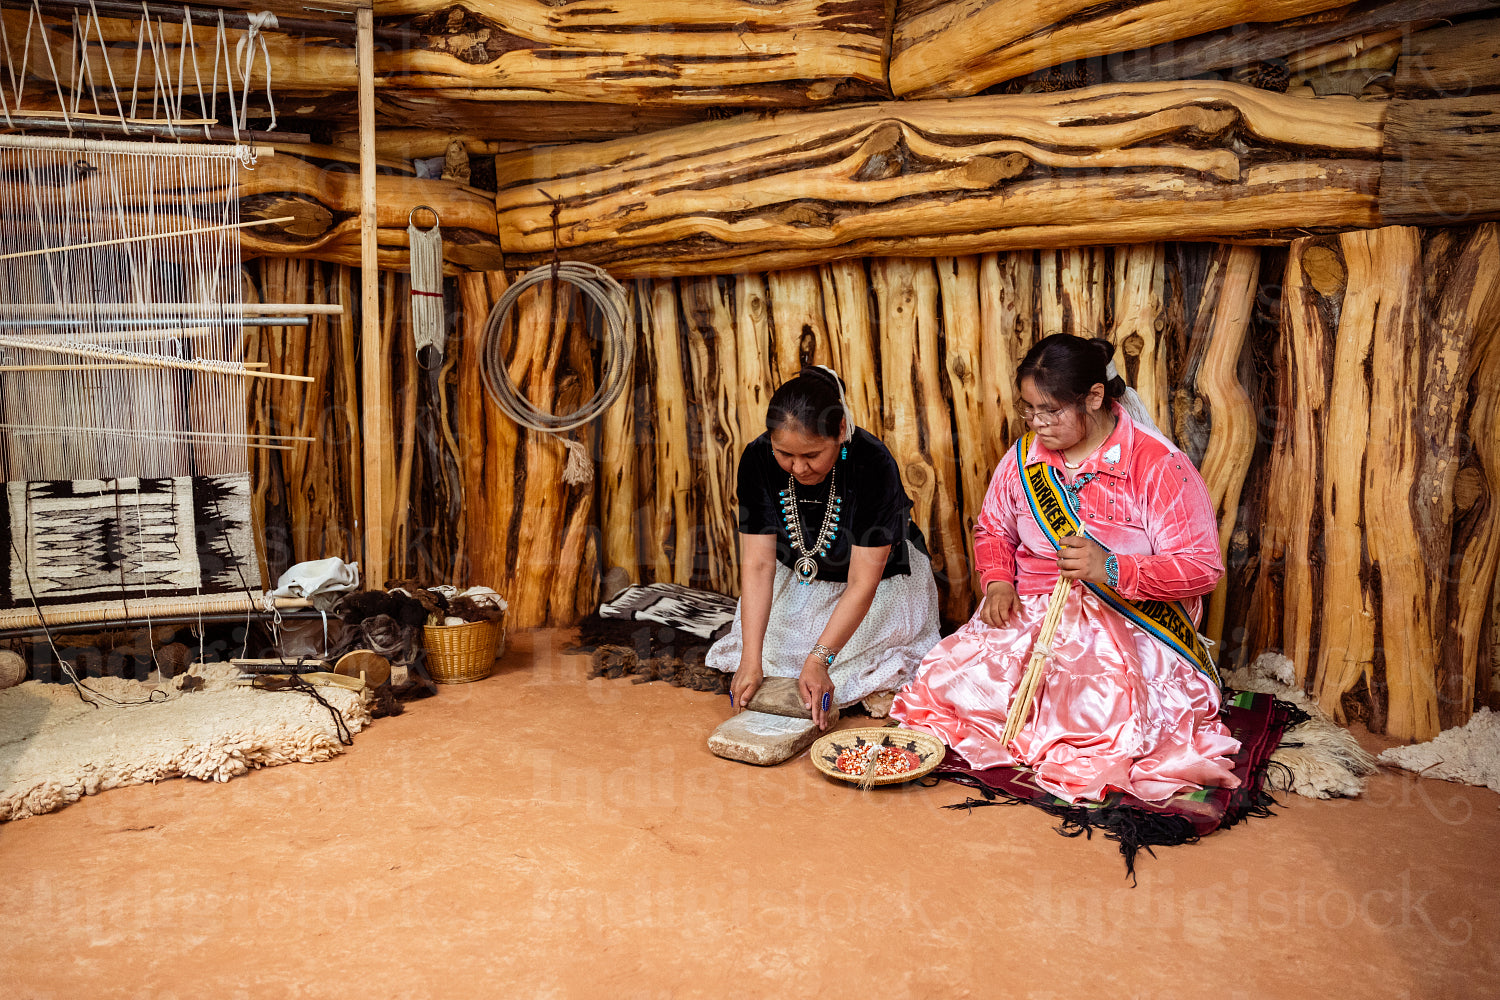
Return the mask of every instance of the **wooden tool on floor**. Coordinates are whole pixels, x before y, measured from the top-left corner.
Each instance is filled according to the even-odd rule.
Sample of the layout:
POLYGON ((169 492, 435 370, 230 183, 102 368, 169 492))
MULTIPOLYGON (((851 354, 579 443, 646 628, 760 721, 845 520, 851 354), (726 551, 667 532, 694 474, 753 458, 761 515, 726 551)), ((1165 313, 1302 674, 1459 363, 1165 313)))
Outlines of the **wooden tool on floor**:
POLYGON ((370 650, 361 649, 348 652, 339 658, 333 667, 333 672, 340 675, 363 678, 365 684, 372 689, 379 687, 390 679, 392 670, 390 661, 385 657, 370 650))

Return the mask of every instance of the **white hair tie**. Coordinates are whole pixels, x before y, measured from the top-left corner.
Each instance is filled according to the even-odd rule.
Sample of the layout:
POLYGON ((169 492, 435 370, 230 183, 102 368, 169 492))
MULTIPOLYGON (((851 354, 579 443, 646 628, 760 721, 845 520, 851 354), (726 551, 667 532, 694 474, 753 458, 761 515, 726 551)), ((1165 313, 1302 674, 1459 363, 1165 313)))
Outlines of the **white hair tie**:
POLYGON ((843 434, 840 438, 840 443, 846 443, 852 439, 855 425, 847 403, 843 381, 831 367, 824 365, 816 365, 816 367, 830 374, 833 378, 838 389, 840 406, 843 414, 844 426, 843 434))

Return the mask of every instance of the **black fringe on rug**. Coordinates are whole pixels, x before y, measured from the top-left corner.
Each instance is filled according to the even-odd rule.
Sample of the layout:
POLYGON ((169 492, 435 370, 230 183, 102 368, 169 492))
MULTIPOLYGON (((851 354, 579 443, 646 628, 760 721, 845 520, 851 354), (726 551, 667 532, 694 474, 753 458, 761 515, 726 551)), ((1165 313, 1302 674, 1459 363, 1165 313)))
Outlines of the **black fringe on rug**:
MULTIPOLYGON (((1056 832, 1070 838, 1083 836, 1091 840, 1094 830, 1100 830, 1105 838, 1118 844, 1132 888, 1136 886, 1136 859, 1142 849, 1155 858, 1154 846, 1178 846, 1197 843, 1201 837, 1190 820, 1183 816, 1126 806, 1111 808, 1092 808, 1060 802, 1034 801, 991 788, 965 775, 944 774, 943 778, 974 787, 983 798, 968 797, 962 802, 946 805, 941 808, 970 810, 988 806, 1031 805, 1059 819, 1056 832)), ((1232 827, 1252 817, 1271 817, 1277 802, 1267 788, 1266 776, 1270 768, 1283 766, 1272 761, 1268 758, 1250 773, 1250 779, 1233 792, 1223 817, 1213 832, 1232 827)), ((1296 705, 1273 698, 1273 723, 1283 734, 1311 717, 1296 705)))
POLYGON ((660 680, 676 686, 718 694, 728 694, 731 676, 705 666, 706 653, 714 640, 656 623, 636 620, 604 619, 595 612, 580 622, 577 651, 593 651, 589 677, 632 677, 635 684, 660 680))

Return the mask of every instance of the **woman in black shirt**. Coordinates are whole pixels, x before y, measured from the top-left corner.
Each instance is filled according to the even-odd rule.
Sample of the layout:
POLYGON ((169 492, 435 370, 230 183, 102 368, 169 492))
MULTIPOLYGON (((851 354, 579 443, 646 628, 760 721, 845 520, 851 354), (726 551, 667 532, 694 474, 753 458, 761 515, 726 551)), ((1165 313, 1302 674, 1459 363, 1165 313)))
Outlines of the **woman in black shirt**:
POLYGON ((770 400, 766 432, 745 448, 738 471, 741 595, 732 631, 709 650, 707 665, 735 675, 730 692, 736 709, 745 707, 767 677, 797 677, 799 691, 816 724, 825 729, 830 710, 901 688, 939 637, 937 591, 921 534, 910 521, 911 502, 903 490, 896 462, 881 441, 854 425, 848 414, 841 380, 829 368, 809 367, 779 388, 770 400))

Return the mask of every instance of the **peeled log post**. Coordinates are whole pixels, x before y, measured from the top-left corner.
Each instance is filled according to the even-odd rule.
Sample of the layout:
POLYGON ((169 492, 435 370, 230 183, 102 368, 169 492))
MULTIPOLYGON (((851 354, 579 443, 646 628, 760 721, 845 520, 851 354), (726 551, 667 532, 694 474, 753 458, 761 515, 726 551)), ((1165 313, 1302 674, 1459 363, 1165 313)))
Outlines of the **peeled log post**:
POLYGON ((654 498, 647 514, 643 556, 655 582, 691 583, 695 561, 696 543, 693 491, 692 458, 688 450, 688 406, 675 285, 671 279, 637 283, 641 303, 640 354, 653 395, 647 399, 653 418, 649 439, 642 440, 642 451, 654 473, 654 498))
POLYGON ((341 522, 349 536, 339 550, 348 552, 350 560, 358 553, 362 559, 362 535, 358 519, 364 508, 364 458, 359 447, 354 444, 359 438, 360 415, 358 396, 358 370, 354 273, 350 267, 336 266, 337 303, 343 308, 338 320, 339 364, 333 376, 338 388, 342 435, 335 439, 341 455, 346 456, 348 462, 347 471, 342 481, 348 484, 346 516, 341 522))
POLYGON ((981 347, 980 383, 984 407, 984 453, 986 466, 993 471, 1007 447, 1020 435, 1023 426, 1016 411, 1019 399, 1014 374, 1025 354, 1039 338, 1035 326, 1035 255, 1025 250, 1007 253, 983 255, 980 264, 981 347))
POLYGON ((890 79, 894 95, 907 98, 957 97, 975 94, 998 83, 1062 63, 1136 49, 1248 22, 1278 21, 1341 6, 1340 0, 1240 0, 1228 3, 1163 0, 1101 4, 1094 0, 1018 4, 1001 0, 938 0, 920 4, 902 4, 898 9, 892 40, 890 79))
POLYGON ((1440 716, 1444 729, 1458 724, 1452 706, 1494 707, 1491 679, 1498 660, 1493 645, 1497 567, 1500 563, 1500 390, 1500 341, 1492 333, 1476 371, 1474 385, 1481 387, 1470 415, 1468 433, 1474 449, 1455 479, 1455 576, 1449 602, 1449 631, 1456 641, 1447 648, 1439 675, 1440 716))
POLYGON ((938 348, 938 288, 931 262, 890 259, 872 262, 871 279, 877 301, 881 339, 885 442, 895 457, 907 492, 914 502, 912 517, 927 539, 934 571, 942 579, 943 614, 955 621, 967 620, 971 609, 968 561, 960 517, 957 475, 947 403, 941 391, 942 360, 938 348))
POLYGON ((821 283, 817 270, 812 267, 772 272, 765 275, 771 314, 773 374, 773 383, 778 386, 796 376, 805 364, 827 364, 831 360, 823 308, 821 283))
POLYGON ((1495 507, 1500 476, 1500 441, 1495 432, 1495 415, 1500 406, 1500 226, 1488 224, 1468 230, 1443 230, 1430 234, 1424 247, 1424 271, 1432 321, 1427 330, 1428 346, 1422 363, 1429 380, 1423 406, 1418 407, 1419 440, 1434 442, 1420 468, 1416 501, 1419 522, 1429 534, 1451 531, 1451 554, 1441 568, 1447 569, 1446 622, 1439 622, 1439 633, 1447 638, 1436 676, 1439 729, 1464 724, 1474 706, 1478 669, 1488 645, 1483 626, 1500 558, 1500 511, 1495 507), (1485 481, 1483 503, 1477 496, 1470 502, 1470 486, 1485 481), (1453 419, 1462 415, 1466 399, 1470 405, 1469 420, 1453 419), (1422 504, 1435 495, 1437 503, 1422 504))
POLYGON ((1077 247, 1058 250, 1042 250, 1037 255, 1038 290, 1037 295, 1038 319, 1041 336, 1062 333, 1089 338, 1103 335, 1105 265, 1106 249, 1102 247, 1077 247))
POLYGON ((1313 239, 1295 242, 1289 252, 1283 280, 1280 331, 1274 366, 1276 372, 1275 431, 1268 460, 1268 493, 1261 525, 1260 568, 1251 605, 1259 614, 1251 626, 1249 644, 1254 648, 1278 648, 1295 663, 1297 684, 1305 685, 1314 668, 1311 658, 1317 633, 1322 557, 1314 557, 1314 538, 1322 532, 1321 496, 1325 454, 1324 431, 1333 346, 1323 327, 1336 328, 1347 272, 1332 248, 1313 239))
POLYGON ((516 474, 515 464, 519 430, 488 397, 480 375, 480 348, 485 321, 494 304, 502 297, 510 282, 502 272, 467 274, 459 279, 461 338, 456 346, 462 353, 457 424, 465 496, 466 570, 463 579, 470 585, 489 585, 505 594, 515 556, 509 528, 516 474))
MULTIPOLYGON (((1196 390, 1207 406, 1211 430, 1201 470, 1218 518, 1220 547, 1227 566, 1230 541, 1239 517, 1239 500, 1255 446, 1256 428, 1254 408, 1238 377, 1238 364, 1245 344, 1257 289, 1260 249, 1251 247, 1230 247, 1217 250, 1201 297, 1191 341, 1193 353, 1202 360, 1192 375, 1196 390)), ((1226 576, 1208 599, 1202 632, 1216 643, 1222 643, 1229 580, 1226 576)))
MULTIPOLYGON (((510 530, 516 539, 515 562, 510 568, 509 618, 519 627, 533 627, 550 622, 548 604, 555 575, 561 572, 574 580, 579 567, 560 565, 559 550, 571 488, 561 480, 567 451, 552 435, 526 429, 521 431, 521 450, 517 456, 510 514, 510 530)), ((559 288, 549 283, 531 288, 516 301, 516 341, 509 367, 512 380, 532 403, 547 412, 555 411, 566 328, 556 329, 553 316, 564 317, 576 294, 568 284, 559 288)))
POLYGON ((1115 248, 1113 277, 1113 324, 1108 336, 1117 346, 1115 361, 1118 371, 1136 391, 1154 422, 1171 433, 1171 381, 1168 369, 1170 346, 1165 314, 1166 256, 1162 243, 1115 248))
MULTIPOLYGON (((939 284, 945 345, 945 367, 952 407, 957 458, 958 487, 965 556, 974 550, 973 527, 984 500, 993 467, 986 452, 984 431, 985 407, 979 372, 989 361, 983 353, 983 327, 980 311, 980 258, 970 256, 959 258, 939 258, 935 263, 939 284)), ((972 576, 970 583, 974 595, 980 596, 978 576, 972 576)))
MULTIPOLYGON (((1423 371, 1428 345, 1440 351, 1464 350, 1457 342, 1423 344, 1426 319, 1423 313, 1421 233, 1406 227, 1341 237, 1352 290, 1373 290, 1378 304, 1372 310, 1373 344, 1369 356, 1369 443, 1363 475, 1364 538, 1371 573, 1379 572, 1375 605, 1380 613, 1382 659, 1374 673, 1378 694, 1383 667, 1388 711, 1386 731, 1401 738, 1429 739, 1439 733, 1434 666, 1443 643, 1442 628, 1446 623, 1445 590, 1431 586, 1432 574, 1446 575, 1452 507, 1434 516, 1424 516, 1451 497, 1451 471, 1447 490, 1424 481, 1427 450, 1437 443, 1421 433, 1419 410, 1437 404, 1450 422, 1454 420, 1452 390, 1438 372, 1423 371)), ((1320 699, 1326 706, 1337 689, 1338 669, 1325 672, 1320 661, 1320 699)), ((1341 348, 1352 321, 1364 323, 1364 311, 1351 309, 1352 294, 1347 296, 1339 330, 1341 348)), ((1331 410, 1330 433, 1344 431, 1331 410)), ((1328 497, 1331 504, 1349 499, 1328 497)), ((1337 447, 1330 438, 1330 454, 1337 447)))
POLYGON ((1216 237, 1255 238, 1294 228, 1373 226, 1383 109, 1371 103, 1302 100, 1231 84, 1193 81, 937 102, 888 103, 704 123, 633 139, 497 156, 501 188, 496 198, 502 244, 514 260, 542 262, 553 249, 552 194, 562 205, 557 241, 563 252, 625 274, 726 273, 797 266, 859 256, 938 256, 1015 249, 1216 237))
POLYGON ((765 422, 769 401, 775 387, 773 383, 769 302, 764 275, 746 274, 735 278, 735 292, 738 363, 741 389, 737 406, 738 422, 747 444, 765 430, 765 422))
POLYGON ((739 387, 736 337, 729 281, 711 278, 683 279, 680 287, 695 405, 691 407, 690 418, 698 423, 697 438, 699 444, 693 463, 701 484, 701 530, 707 558, 704 586, 721 593, 736 593, 739 583, 737 497, 737 472, 739 457, 749 439, 738 426, 738 401, 739 387))
POLYGON ((820 267, 826 325, 830 333, 831 365, 846 383, 846 401, 856 425, 878 434, 881 422, 882 407, 878 374, 878 334, 873 325, 870 310, 869 282, 864 261, 842 261, 820 267))
MULTIPOLYGON (((547 623, 567 626, 597 608, 598 574, 595 517, 595 485, 590 483, 568 485, 555 573, 548 602, 547 623)), ((564 335, 567 340, 565 359, 566 371, 560 378, 556 406, 559 413, 573 412, 594 394, 594 361, 582 296, 575 293, 570 296, 569 320, 564 335)), ((596 424, 590 424, 568 433, 594 455, 596 424)))
MULTIPOLYGON (((398 316, 393 276, 376 273, 377 291, 380 299, 378 338, 381 370, 390 377, 371 381, 369 366, 362 369, 361 393, 366 419, 362 427, 362 444, 366 457, 379 468, 380 500, 378 514, 384 527, 383 533, 370 536, 384 539, 384 550, 378 564, 381 568, 380 583, 404 571, 401 543, 396 531, 397 523, 404 523, 408 503, 404 495, 398 493, 397 431, 403 419, 395 411, 395 378, 399 371, 390 365, 396 341, 396 323, 398 316), (375 401, 373 408, 365 402, 372 397, 375 401)), ((362 350, 368 350, 368 343, 362 343, 362 350)))
MULTIPOLYGON (((1415 267, 1417 250, 1410 240, 1392 241, 1377 255, 1358 245, 1339 240, 1336 257, 1320 262, 1321 254, 1312 256, 1313 278, 1321 267, 1340 278, 1342 298, 1334 326, 1315 324, 1299 332, 1328 342, 1331 361, 1316 514, 1319 528, 1305 557, 1312 559, 1320 549, 1322 570, 1314 596, 1320 629, 1313 644, 1313 694, 1326 709, 1343 715, 1342 694, 1363 683, 1371 699, 1372 728, 1383 730, 1387 724, 1384 674, 1377 662, 1376 622, 1380 613, 1378 594, 1371 591, 1365 559, 1366 532, 1376 527, 1362 523, 1365 467, 1381 464, 1374 438, 1390 434, 1390 426, 1371 427, 1376 402, 1367 368, 1382 336, 1396 335, 1396 329, 1377 327, 1388 311, 1414 308, 1416 274, 1401 277, 1395 268, 1403 263, 1415 267), (1377 283, 1389 280, 1392 284, 1385 290, 1377 283)), ((1414 548, 1415 537, 1409 534, 1390 545, 1391 554, 1414 548)), ((1401 492, 1398 477, 1386 487, 1401 492)), ((1300 264, 1305 272, 1310 266, 1305 254, 1300 264)))
POLYGON ((637 373, 631 371, 624 391, 603 415, 600 424, 600 457, 598 473, 600 484, 600 518, 604 569, 623 569, 632 583, 640 583, 643 579, 641 572, 640 527, 642 505, 637 496, 637 458, 639 451, 636 434, 636 417, 639 391, 636 387, 637 373))

